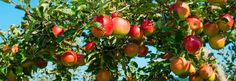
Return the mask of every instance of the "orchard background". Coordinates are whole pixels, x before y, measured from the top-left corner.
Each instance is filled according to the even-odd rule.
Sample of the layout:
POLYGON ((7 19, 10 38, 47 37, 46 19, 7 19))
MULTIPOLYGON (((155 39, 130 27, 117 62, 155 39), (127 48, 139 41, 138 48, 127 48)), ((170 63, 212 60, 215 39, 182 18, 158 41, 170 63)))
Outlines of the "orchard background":
POLYGON ((17 25, 12 25, 7 29, 0 32, 1 39, 0 48, 0 80, 17 81, 40 80, 71 81, 69 80, 82 81, 80 80, 89 81, 93 80, 102 81, 114 81, 118 80, 129 81, 172 81, 179 80, 202 81, 236 81, 236 63, 235 59, 236 53, 236 24, 234 23, 236 12, 236 1, 232 0, 142 0, 54 0, 31 0, 1 0, 1 4, 6 4, 24 12, 24 16, 21 23, 17 23, 17 25))

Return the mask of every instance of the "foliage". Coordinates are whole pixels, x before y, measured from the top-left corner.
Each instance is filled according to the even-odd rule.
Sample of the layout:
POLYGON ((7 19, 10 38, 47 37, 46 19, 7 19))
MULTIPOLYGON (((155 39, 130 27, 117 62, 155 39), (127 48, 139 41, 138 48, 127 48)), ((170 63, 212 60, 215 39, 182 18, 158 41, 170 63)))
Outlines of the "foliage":
MULTIPOLYGON (((236 46, 235 42, 236 40, 236 24, 234 24, 233 28, 226 32, 220 30, 220 34, 224 34, 226 41, 226 47, 221 50, 218 50, 213 54, 206 53, 205 49, 209 48, 208 43, 209 37, 205 35, 202 28, 196 31, 195 35, 201 39, 204 47, 200 49, 200 54, 195 55, 188 54, 183 45, 183 39, 194 32, 190 29, 187 21, 180 19, 177 13, 170 10, 170 6, 176 1, 170 0, 39 0, 37 8, 31 7, 30 0, 19 0, 19 4, 9 0, 2 0, 2 1, 12 5, 16 8, 24 11, 26 13, 21 24, 16 26, 11 25, 7 33, 1 32, 0 33, 2 40, 3 40, 0 45, 3 48, 7 46, 6 50, 1 48, 0 53, 0 77, 3 81, 7 79, 7 74, 11 71, 13 71, 19 79, 23 80, 24 77, 33 77, 32 74, 41 71, 47 75, 54 76, 54 81, 63 80, 75 80, 75 76, 83 76, 84 80, 92 80, 96 77, 88 75, 96 75, 100 69, 106 69, 110 71, 112 75, 112 81, 121 78, 126 81, 128 76, 142 81, 157 80, 178 80, 174 74, 171 71, 169 67, 171 60, 177 57, 183 57, 188 60, 197 68, 206 63, 217 65, 216 60, 222 57, 225 63, 219 62, 224 67, 228 80, 234 81, 236 78, 235 62, 236 46), (94 37, 91 33, 91 28, 94 27, 101 28, 101 24, 97 23, 94 23, 93 18, 100 15, 110 16, 114 12, 118 12, 120 17, 128 20, 131 25, 141 25, 145 19, 151 20, 155 27, 155 32, 150 35, 146 35, 143 41, 133 39, 128 35, 124 36, 116 35, 98 37, 94 37), (125 55, 123 47, 131 42, 135 42, 141 46, 144 45, 150 48, 155 48, 156 52, 152 52, 149 48, 148 56, 139 58, 144 58, 149 61, 148 66, 142 67, 138 67, 138 64, 129 57, 125 55), (67 50, 72 50, 79 54, 85 54, 85 66, 89 67, 85 69, 79 69, 83 66, 75 66, 67 67, 57 61, 56 55, 62 55, 67 50), (52 64, 54 69, 50 70, 46 69, 39 70, 36 66, 36 64, 39 59, 43 59, 52 64), (55 25, 59 26, 65 29, 64 34, 58 37, 53 36, 52 27, 55 25), (95 49, 89 52, 85 50, 85 43, 92 41, 96 43, 95 49), (175 56, 170 59, 165 59, 161 58, 166 52, 175 56), (75 73, 79 70, 86 70, 86 75, 79 75, 75 73), (11 50, 15 44, 19 49, 15 54, 11 50), (226 54, 224 50, 228 51, 226 54)), ((209 3, 204 0, 181 0, 188 3, 191 10, 191 16, 196 16, 204 23, 208 22, 215 23, 221 19, 223 14, 228 13, 235 17, 236 1, 232 0, 229 0, 225 3, 209 3)))

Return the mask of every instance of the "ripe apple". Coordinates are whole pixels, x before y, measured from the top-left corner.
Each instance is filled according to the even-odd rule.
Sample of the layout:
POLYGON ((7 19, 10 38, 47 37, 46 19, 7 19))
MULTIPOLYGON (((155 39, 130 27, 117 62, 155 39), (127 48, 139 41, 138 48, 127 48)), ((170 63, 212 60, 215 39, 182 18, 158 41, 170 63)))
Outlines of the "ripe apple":
POLYGON ((212 24, 208 22, 204 24, 204 26, 203 30, 206 35, 210 37, 213 36, 217 35, 219 31, 218 26, 217 24, 212 24))
POLYGON ((79 66, 84 65, 85 64, 84 60, 85 56, 83 54, 79 54, 77 55, 78 59, 77 62, 79 66))
POLYGON ((233 23, 234 25, 234 20, 230 14, 224 14, 222 18, 223 19, 227 20, 228 21, 221 20, 217 23, 219 27, 220 30, 226 31, 232 29, 233 23))
POLYGON ((85 47, 86 47, 85 51, 86 49, 86 52, 90 52, 91 50, 95 49, 96 45, 96 43, 92 41, 91 42, 87 42, 85 47))
POLYGON ((181 57, 177 57, 179 58, 173 60, 172 62, 171 60, 170 69, 177 75, 181 75, 186 73, 189 69, 189 64, 188 63, 190 62, 186 61, 187 60, 181 57))
POLYGON ((55 25, 52 27, 52 31, 55 37, 57 37, 61 35, 63 35, 64 31, 64 29, 55 25))
POLYGON ((138 45, 134 43, 131 43, 127 45, 124 47, 124 53, 127 55, 125 56, 132 57, 136 56, 139 51, 139 46, 138 45))
POLYGON ((18 45, 13 45, 13 46, 11 50, 13 54, 16 54, 19 50, 18 45))
POLYGON ((209 81, 215 81, 216 79, 216 73, 214 71, 213 74, 206 80, 209 81))
POLYGON ((197 74, 193 75, 190 75, 189 80, 190 81, 204 81, 204 79, 202 78, 197 74))
POLYGON ((193 75, 196 74, 196 70, 194 66, 189 62, 189 66, 190 64, 189 69, 188 71, 189 75, 193 75))
POLYGON ((130 31, 130 34, 131 38, 135 39, 140 40, 143 38, 143 33, 140 28, 140 27, 135 25, 134 27, 133 25, 130 31))
POLYGON ((206 0, 210 3, 222 3, 227 2, 227 0, 206 0))
POLYGON ((210 64, 203 64, 205 65, 201 65, 199 69, 199 73, 200 75, 203 79, 207 79, 213 75, 214 73, 214 71, 210 64))
POLYGON ((36 63, 36 65, 38 68, 42 68, 41 69, 46 67, 48 62, 43 59, 38 59, 36 63))
POLYGON ((114 12, 111 14, 112 18, 118 17, 119 13, 118 12, 114 12))
POLYGON ((148 48, 145 46, 141 46, 139 49, 139 55, 137 56, 141 57, 145 57, 146 56, 148 52, 148 48))
POLYGON ((3 52, 4 51, 8 50, 8 45, 4 45, 2 48, 3 52))
POLYGON ((112 19, 113 24, 114 28, 114 32, 112 33, 119 35, 127 35, 129 33, 130 29, 130 25, 129 21, 119 17, 116 17, 112 19))
POLYGON ((149 20, 144 20, 141 26, 141 30, 143 30, 145 35, 149 35, 153 33, 155 29, 154 24, 149 20))
POLYGON ((114 27, 113 29, 112 19, 108 16, 98 16, 94 18, 93 21, 93 22, 97 22, 101 24, 102 30, 96 27, 92 27, 91 33, 96 37, 100 37, 105 35, 106 36, 110 36, 113 32, 114 27))
POLYGON ((188 4, 184 2, 177 2, 173 4, 170 8, 170 10, 175 11, 181 20, 185 20, 190 14, 190 9, 188 4))
POLYGON ((7 74, 7 81, 17 81, 17 77, 13 71, 11 69, 7 74))
POLYGON ((166 54, 162 54, 161 58, 164 59, 168 59, 172 57, 173 57, 173 55, 169 53, 164 53, 166 54))
POLYGON ((191 29, 195 31, 199 29, 201 29, 202 25, 201 20, 199 18, 195 17, 188 17, 187 20, 188 24, 191 29))
POLYGON ((218 50, 224 48, 226 40, 225 40, 224 36, 220 35, 218 35, 211 37, 209 40, 209 44, 211 47, 212 48, 218 50))
POLYGON ((61 61, 63 65, 68 66, 72 66, 76 64, 77 62, 77 58, 78 60, 77 54, 73 51, 72 51, 68 50, 70 51, 65 51, 61 57, 61 61))
POLYGON ((200 39, 197 37, 193 35, 190 35, 184 38, 184 47, 186 51, 190 54, 196 54, 197 51, 202 47, 202 43, 200 39))
POLYGON ((105 70, 99 70, 96 76, 96 81, 110 81, 111 77, 111 75, 109 71, 105 70))

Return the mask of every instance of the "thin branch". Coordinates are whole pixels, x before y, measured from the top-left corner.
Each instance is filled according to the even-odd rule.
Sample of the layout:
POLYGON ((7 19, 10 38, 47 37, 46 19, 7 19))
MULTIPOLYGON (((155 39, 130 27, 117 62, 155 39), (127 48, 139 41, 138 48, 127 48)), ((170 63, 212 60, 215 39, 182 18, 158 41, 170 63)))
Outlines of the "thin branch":
POLYGON ((128 5, 126 6, 121 9, 113 11, 110 13, 118 12, 122 11, 130 7, 130 5, 128 5))

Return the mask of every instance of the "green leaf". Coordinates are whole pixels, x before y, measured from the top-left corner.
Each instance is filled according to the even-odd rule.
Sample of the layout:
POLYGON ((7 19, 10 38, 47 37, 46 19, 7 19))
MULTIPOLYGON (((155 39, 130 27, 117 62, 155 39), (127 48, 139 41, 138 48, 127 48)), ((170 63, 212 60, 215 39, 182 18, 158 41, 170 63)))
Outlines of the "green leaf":
POLYGON ((136 62, 132 61, 131 62, 131 66, 134 66, 136 69, 138 66, 138 64, 136 62))
POLYGON ((91 27, 95 27, 103 31, 106 31, 102 28, 102 24, 98 22, 94 22, 91 26, 91 27))
POLYGON ((66 38, 64 36, 60 36, 59 37, 58 36, 56 40, 57 42, 61 42, 66 38))

